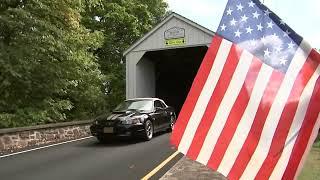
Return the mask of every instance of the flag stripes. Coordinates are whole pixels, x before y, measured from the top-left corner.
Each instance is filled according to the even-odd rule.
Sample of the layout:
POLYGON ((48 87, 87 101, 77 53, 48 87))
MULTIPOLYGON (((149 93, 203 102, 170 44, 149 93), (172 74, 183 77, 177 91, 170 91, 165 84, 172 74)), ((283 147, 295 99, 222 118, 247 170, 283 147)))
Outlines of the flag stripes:
POLYGON ((225 66, 229 68, 224 68, 221 77, 218 82, 216 86, 220 88, 215 88, 212 94, 203 116, 198 127, 194 137, 193 138, 192 143, 189 149, 187 154, 190 158, 195 160, 196 159, 203 144, 204 139, 207 134, 207 133, 221 103, 224 96, 225 91, 226 92, 239 61, 238 60, 237 53, 241 54, 241 52, 237 52, 236 48, 237 47, 233 45, 229 53, 225 66))
MULTIPOLYGON (((283 179, 293 179, 295 174, 291 172, 296 172, 301 160, 304 153, 306 153, 306 149, 307 143, 304 142, 309 142, 314 125, 315 126, 319 113, 320 101, 320 91, 314 92, 311 91, 312 95, 311 99, 314 99, 308 107, 307 113, 305 118, 302 124, 300 131, 298 132, 298 136, 295 142, 288 164, 287 164, 285 172, 283 176, 283 179)), ((316 85, 316 89, 319 90, 320 86, 320 82, 318 79, 318 83, 316 85)), ((309 89, 313 90, 313 86, 309 89)), ((318 74, 320 69, 320 68, 318 68, 318 74)))
POLYGON ((177 146, 178 150, 195 160, 217 170, 230 179, 267 179, 271 177, 277 178, 292 179, 299 165, 307 145, 302 146, 302 142, 308 141, 312 135, 312 131, 319 113, 320 101, 309 103, 316 96, 314 90, 319 88, 318 78, 320 74, 320 68, 315 61, 310 47, 303 41, 297 51, 286 73, 276 70, 257 59, 251 54, 228 41, 215 36, 213 40, 212 48, 210 48, 202 64, 179 116, 171 140, 173 144, 177 146), (212 60, 209 55, 213 56, 216 51, 216 57, 212 60), (199 76, 200 72, 204 73, 208 76, 199 76), (290 156, 293 152, 299 156, 290 156))
POLYGON ((260 71, 262 64, 258 59, 254 59, 246 78, 246 79, 250 80, 243 85, 236 101, 232 109, 226 122, 226 124, 223 129, 220 136, 217 141, 208 163, 208 166, 214 169, 217 169, 219 164, 220 163, 225 152, 231 140, 239 122, 244 113, 249 101, 254 85, 258 76, 255 74, 260 71))
POLYGON ((247 51, 243 51, 239 59, 239 63, 235 71, 229 86, 218 109, 216 116, 214 118, 213 123, 210 128, 200 152, 196 160, 204 164, 207 164, 215 144, 222 130, 227 118, 236 99, 238 95, 245 80, 246 75, 248 72, 251 64, 253 60, 253 56, 247 51))
POLYGON ((248 117, 243 119, 240 123, 241 126, 239 126, 234 137, 238 137, 240 139, 233 138, 232 145, 230 145, 227 152, 232 155, 224 156, 226 157, 223 162, 227 167, 229 159, 233 165, 231 168, 230 164, 226 172, 225 171, 226 176, 229 174, 230 179, 239 179, 249 160, 247 153, 248 154, 252 154, 257 144, 257 140, 256 136, 260 134, 266 118, 271 108, 272 102, 274 101, 277 92, 284 78, 282 74, 274 70, 270 78, 264 80, 268 83, 266 87, 260 89, 257 85, 257 91, 264 94, 260 94, 259 98, 252 98, 252 100, 255 104, 252 105, 252 108, 246 108, 248 109, 257 108, 256 113, 252 113, 247 115, 248 117), (256 127, 256 130, 250 127, 256 127), (232 153, 237 152, 239 153, 232 153))
MULTIPOLYGON (((304 121, 304 119, 310 121, 310 119, 306 118, 294 121, 293 122, 290 128, 289 134, 286 140, 286 145, 282 153, 280 158, 277 163, 270 177, 273 179, 281 179, 284 173, 286 167, 289 161, 290 156, 292 152, 292 150, 297 138, 297 134, 299 130, 300 130, 302 125, 302 121, 304 121)), ((316 60, 315 55, 318 55, 316 51, 314 50, 312 50, 309 57, 309 61, 311 59, 314 61, 312 62, 316 62, 317 58, 316 60)), ((313 107, 313 108, 319 112, 319 108, 313 107)), ((320 84, 319 80, 318 81, 316 84, 320 84)), ((313 140, 311 139, 310 139, 309 142, 313 140)), ((318 100, 315 101, 319 101, 319 98, 318 100)), ((311 105, 308 106, 311 107, 311 105)), ((320 120, 319 118, 318 122, 320 120)), ((307 152, 308 151, 304 152, 307 153, 307 152)), ((319 72, 318 75, 319 77, 319 72)))
MULTIPOLYGON (((282 113, 285 106, 289 102, 287 101, 292 90, 295 82, 301 80, 297 78, 301 73, 308 69, 304 69, 301 71, 302 67, 307 67, 303 65, 307 59, 309 53, 307 54, 299 47, 292 61, 291 65, 290 65, 282 83, 274 100, 264 125, 262 129, 261 136, 255 138, 259 138, 257 146, 254 151, 254 153, 250 156, 250 160, 246 168, 241 177, 241 178, 246 179, 253 179, 261 166, 266 156, 271 144, 274 133, 279 122, 282 113)), ((304 43, 302 41, 302 46, 304 43)))
POLYGON ((293 134, 288 134, 291 124, 300 124, 303 119, 306 112, 307 103, 310 101, 311 94, 313 89, 312 85, 316 85, 315 84, 319 71, 315 69, 317 68, 317 64, 312 61, 309 57, 304 66, 308 66, 302 70, 297 79, 289 97, 288 103, 286 105, 283 111, 278 125, 276 129, 275 134, 273 137, 270 149, 267 156, 262 165, 256 177, 258 179, 264 179, 270 176, 275 165, 280 157, 282 151, 285 145, 286 137, 291 138, 295 135, 293 134), (300 99, 300 102, 295 100, 300 99))
POLYGON ((222 42, 222 38, 218 36, 216 36, 212 41, 211 45, 206 54, 200 66, 197 74, 193 82, 187 97, 182 107, 181 112, 185 112, 184 113, 180 113, 177 121, 175 125, 175 129, 172 133, 171 139, 171 143, 176 146, 178 146, 184 133, 184 131, 188 123, 189 118, 190 118, 194 108, 202 90, 207 79, 215 59, 221 43, 222 42))
POLYGON ((232 45, 232 43, 228 41, 224 40, 222 40, 222 42, 218 51, 217 54, 216 58, 211 69, 206 82, 195 106, 192 113, 189 121, 187 125, 178 148, 180 152, 186 154, 190 145, 197 128, 203 115, 212 93, 216 85, 223 70, 224 65, 226 61, 230 50, 232 45))
MULTIPOLYGON (((314 127, 313 128, 312 132, 310 137, 305 151, 303 155, 299 164, 298 169, 296 172, 294 179, 297 179, 300 172, 301 172, 303 165, 307 158, 307 156, 311 149, 315 141, 318 136, 319 131, 320 127, 320 114, 319 114, 314 127)), ((319 81, 318 83, 320 83, 319 81)))

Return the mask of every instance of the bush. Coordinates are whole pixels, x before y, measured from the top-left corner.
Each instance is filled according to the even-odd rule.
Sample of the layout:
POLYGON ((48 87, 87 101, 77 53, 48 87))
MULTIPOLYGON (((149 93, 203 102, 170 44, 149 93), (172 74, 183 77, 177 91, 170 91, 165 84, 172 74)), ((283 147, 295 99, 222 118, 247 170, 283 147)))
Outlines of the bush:
POLYGON ((319 131, 317 139, 315 140, 314 147, 320 148, 320 133, 319 131))

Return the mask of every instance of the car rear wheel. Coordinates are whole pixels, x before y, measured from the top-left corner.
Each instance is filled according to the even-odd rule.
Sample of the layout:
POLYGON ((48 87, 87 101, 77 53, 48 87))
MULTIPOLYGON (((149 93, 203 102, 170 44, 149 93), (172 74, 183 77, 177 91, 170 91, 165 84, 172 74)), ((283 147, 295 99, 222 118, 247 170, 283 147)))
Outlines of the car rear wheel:
POLYGON ((145 128, 144 139, 147 140, 151 140, 153 136, 153 126, 151 121, 149 120, 148 119, 145 123, 145 128))

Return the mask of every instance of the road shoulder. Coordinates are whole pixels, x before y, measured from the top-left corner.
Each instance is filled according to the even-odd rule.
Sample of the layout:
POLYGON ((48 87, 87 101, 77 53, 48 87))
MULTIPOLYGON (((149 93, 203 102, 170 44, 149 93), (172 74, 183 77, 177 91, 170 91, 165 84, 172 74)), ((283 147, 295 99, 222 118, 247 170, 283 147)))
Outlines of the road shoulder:
POLYGON ((189 159, 184 156, 168 171, 159 179, 162 180, 176 180, 180 179, 187 180, 200 180, 198 179, 205 180, 226 180, 226 178, 222 175, 217 172, 211 170, 205 166, 197 162, 193 161, 189 159))

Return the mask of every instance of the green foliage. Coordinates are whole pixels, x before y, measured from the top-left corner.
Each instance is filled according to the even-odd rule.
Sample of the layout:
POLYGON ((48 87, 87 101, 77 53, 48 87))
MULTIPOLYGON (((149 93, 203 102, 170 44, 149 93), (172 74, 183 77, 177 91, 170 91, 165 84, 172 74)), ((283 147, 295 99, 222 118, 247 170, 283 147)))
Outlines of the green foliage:
POLYGON ((318 147, 318 148, 314 146, 308 155, 301 172, 297 179, 302 180, 314 180, 319 179, 320 173, 320 165, 319 167, 320 161, 320 147, 318 147))
POLYGON ((8 0, 1 0, 0 5, 0 128, 32 125, 81 119, 92 117, 115 106, 125 97, 125 75, 124 64, 120 64, 122 57, 122 52, 164 17, 167 5, 163 0, 111 0, 107 1, 97 0, 8 0))
POLYGON ((104 81, 104 77, 100 71, 99 66, 93 52, 102 43, 103 37, 100 32, 90 32, 84 26, 80 24, 80 17, 81 5, 80 1, 68 0, 57 0, 53 1, 41 0, 9 0, 1 2, 0 21, 0 92, 1 96, 0 101, 0 127, 12 127, 20 125, 30 125, 53 122, 65 121, 70 118, 85 118, 97 113, 102 102, 103 94, 101 83, 104 81))
POLYGON ((319 132, 314 144, 313 145, 314 147, 319 148, 320 148, 320 129, 319 132))
POLYGON ((111 0, 109 1, 102 1, 93 5, 92 4, 88 4, 83 14, 83 22, 87 28, 93 31, 99 31, 103 32, 105 40, 101 48, 96 51, 102 71, 106 76, 107 94, 106 98, 108 109, 112 108, 122 100, 125 98, 125 65, 120 63, 122 61, 122 53, 132 44, 145 34, 154 26, 162 20, 166 12, 167 4, 162 0, 111 0))

